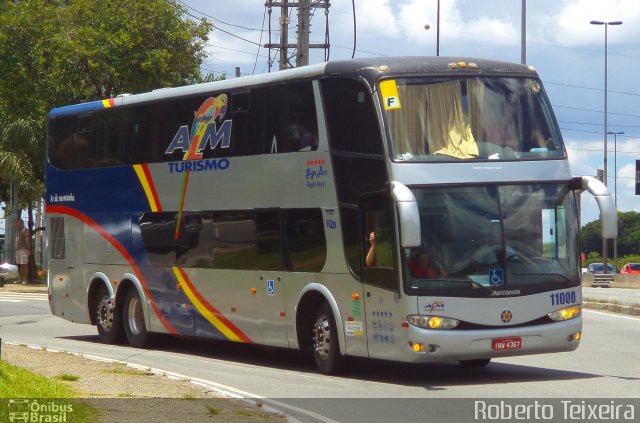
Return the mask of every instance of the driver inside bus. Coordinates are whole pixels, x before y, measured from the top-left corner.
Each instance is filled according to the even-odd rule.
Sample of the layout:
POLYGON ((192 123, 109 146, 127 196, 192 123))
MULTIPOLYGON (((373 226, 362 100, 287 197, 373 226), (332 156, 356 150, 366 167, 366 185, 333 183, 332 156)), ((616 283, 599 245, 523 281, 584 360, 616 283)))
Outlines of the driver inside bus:
POLYGON ((409 269, 414 277, 420 279, 434 279, 446 276, 442 270, 442 266, 430 257, 426 251, 418 251, 408 263, 409 269))

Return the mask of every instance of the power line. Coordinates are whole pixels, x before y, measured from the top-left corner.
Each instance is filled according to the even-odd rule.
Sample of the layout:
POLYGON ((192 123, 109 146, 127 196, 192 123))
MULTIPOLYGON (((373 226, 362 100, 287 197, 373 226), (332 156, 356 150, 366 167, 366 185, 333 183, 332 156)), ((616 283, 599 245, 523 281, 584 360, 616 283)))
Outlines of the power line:
MULTIPOLYGON (((603 123, 589 122, 566 121, 563 120, 558 120, 558 123, 565 124, 577 124, 581 125, 598 126, 603 126, 603 123)), ((610 124, 608 125, 613 127, 620 128, 640 128, 640 125, 636 125, 614 124, 610 124)))
MULTIPOLYGON (((555 85, 573 88, 577 88, 582 89, 595 91, 604 92, 604 89, 600 88, 582 86, 556 82, 544 81, 544 85, 555 85)), ((608 93, 612 93, 633 96, 640 96, 640 94, 620 91, 611 90, 607 90, 608 93)))
MULTIPOLYGON (((568 106, 552 104, 553 108, 562 108, 575 110, 591 112, 598 113, 605 113, 601 110, 598 110, 568 106)), ((612 112, 609 111, 608 114, 610 115, 614 115, 628 117, 640 118, 640 115, 627 114, 612 112)))
MULTIPOLYGON (((228 26, 239 28, 251 31, 264 31, 256 28, 252 28, 240 25, 228 23, 218 18, 216 18, 208 14, 194 8, 188 5, 183 1, 178 2, 187 8, 208 18, 216 22, 218 22, 228 26)), ((196 18, 201 20, 201 18, 189 15, 196 18)))

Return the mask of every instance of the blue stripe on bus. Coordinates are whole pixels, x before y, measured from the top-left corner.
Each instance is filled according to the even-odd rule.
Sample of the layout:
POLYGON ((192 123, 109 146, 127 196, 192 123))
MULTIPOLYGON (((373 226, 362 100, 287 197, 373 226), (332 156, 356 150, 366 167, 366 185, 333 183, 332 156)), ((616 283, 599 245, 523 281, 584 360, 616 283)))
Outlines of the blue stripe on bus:
POLYGON ((100 99, 99 101, 95 101, 67 106, 52 109, 49 113, 49 117, 57 117, 67 115, 87 113, 92 111, 105 109, 103 103, 100 99))

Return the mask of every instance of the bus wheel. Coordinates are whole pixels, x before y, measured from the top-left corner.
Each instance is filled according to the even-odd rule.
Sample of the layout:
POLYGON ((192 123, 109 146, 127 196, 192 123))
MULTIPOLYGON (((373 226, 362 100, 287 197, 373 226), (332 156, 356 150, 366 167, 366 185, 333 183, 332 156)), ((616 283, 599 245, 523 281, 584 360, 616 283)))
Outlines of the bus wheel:
POLYGON ((491 361, 490 357, 485 359, 463 360, 459 361, 462 367, 473 368, 478 368, 487 366, 490 362, 491 361))
POLYGON ((117 310, 115 300, 110 297, 107 288, 103 286, 99 288, 95 298, 95 302, 96 306, 94 311, 96 319, 96 324, 99 336, 102 342, 110 344, 114 344, 122 340, 122 326, 120 320, 120 316, 117 310))
POLYGON ((136 289, 132 288, 127 293, 124 303, 123 315, 125 335, 130 345, 134 347, 141 348, 147 346, 151 338, 149 333, 146 328, 145 324, 143 306, 136 289))
POLYGON ((328 374, 336 373, 340 368, 343 358, 340 354, 338 336, 335 320, 329 304, 325 302, 317 309, 313 326, 312 333, 314 356, 317 368, 323 373, 328 374))

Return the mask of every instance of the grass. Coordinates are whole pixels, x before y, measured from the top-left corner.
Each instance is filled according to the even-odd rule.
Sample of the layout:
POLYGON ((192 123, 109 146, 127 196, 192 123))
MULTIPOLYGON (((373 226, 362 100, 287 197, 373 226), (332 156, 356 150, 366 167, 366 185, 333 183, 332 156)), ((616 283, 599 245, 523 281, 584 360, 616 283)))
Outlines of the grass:
POLYGON ((61 374, 55 377, 58 379, 64 381, 72 381, 74 382, 79 380, 80 378, 80 376, 72 374, 66 373, 65 374, 61 374))
POLYGON ((206 407, 208 411, 209 415, 219 415, 222 411, 220 408, 211 406, 206 406, 206 407))
MULTIPOLYGON (((4 404, 10 404, 8 400, 26 399, 29 403, 36 402, 43 405, 54 403, 58 407, 71 407, 66 420, 81 423, 88 423, 97 421, 97 409, 73 400, 79 397, 81 393, 63 382, 32 373, 25 369, 13 365, 4 361, 0 361, 0 399, 7 399, 7 402, 0 400, 0 421, 9 421, 9 406, 4 404)), ((40 414, 40 417, 46 419, 48 417, 46 412, 40 414)))
POLYGON ((146 372, 139 370, 131 368, 123 367, 125 368, 113 368, 106 370, 102 371, 105 373, 114 374, 128 375, 133 376, 148 376, 153 374, 150 372, 146 372))
POLYGON ((38 375, 32 373, 26 370, 10 364, 4 361, 0 361, 0 398, 69 398, 76 397, 80 394, 72 388, 63 383, 38 375))

